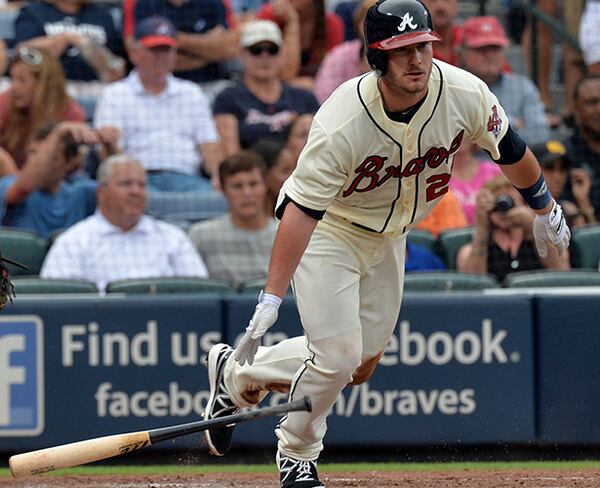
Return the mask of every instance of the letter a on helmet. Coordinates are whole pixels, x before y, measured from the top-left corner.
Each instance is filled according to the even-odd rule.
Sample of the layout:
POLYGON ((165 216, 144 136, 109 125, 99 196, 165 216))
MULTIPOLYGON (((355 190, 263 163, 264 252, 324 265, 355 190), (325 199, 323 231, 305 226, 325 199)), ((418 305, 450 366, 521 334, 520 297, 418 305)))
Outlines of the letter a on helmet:
POLYGON ((372 68, 380 75, 385 73, 387 65, 387 56, 382 52, 414 44, 442 40, 434 28, 430 13, 426 7, 419 0, 380 0, 368 10, 364 23, 365 35, 365 43, 367 50, 367 58, 372 68))

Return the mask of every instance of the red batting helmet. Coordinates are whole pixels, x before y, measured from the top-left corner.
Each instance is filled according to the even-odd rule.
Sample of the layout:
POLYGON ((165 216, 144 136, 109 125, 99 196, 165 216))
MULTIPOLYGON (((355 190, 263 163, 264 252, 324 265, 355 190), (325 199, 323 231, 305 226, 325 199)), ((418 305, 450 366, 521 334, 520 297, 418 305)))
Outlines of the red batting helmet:
POLYGON ((364 25, 367 59, 371 67, 380 76, 385 73, 387 66, 387 57, 383 51, 390 50, 418 43, 441 40, 440 36, 435 32, 429 9, 418 0, 380 0, 367 11, 364 25))

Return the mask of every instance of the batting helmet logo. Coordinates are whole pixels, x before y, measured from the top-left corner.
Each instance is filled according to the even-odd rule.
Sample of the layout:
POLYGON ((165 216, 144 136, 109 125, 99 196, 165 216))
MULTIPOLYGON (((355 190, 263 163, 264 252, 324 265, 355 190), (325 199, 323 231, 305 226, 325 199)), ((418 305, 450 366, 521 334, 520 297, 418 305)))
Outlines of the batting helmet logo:
POLYGON ((408 12, 402 17, 402 21, 401 23, 398 27, 399 32, 404 32, 407 27, 409 27, 413 30, 417 28, 417 25, 413 23, 413 18, 408 12))
POLYGON ((367 60, 378 76, 384 75, 387 67, 387 56, 383 51, 395 49, 413 44, 442 40, 440 36, 435 32, 430 13, 426 7, 418 0, 380 0, 367 11, 364 25, 367 60))

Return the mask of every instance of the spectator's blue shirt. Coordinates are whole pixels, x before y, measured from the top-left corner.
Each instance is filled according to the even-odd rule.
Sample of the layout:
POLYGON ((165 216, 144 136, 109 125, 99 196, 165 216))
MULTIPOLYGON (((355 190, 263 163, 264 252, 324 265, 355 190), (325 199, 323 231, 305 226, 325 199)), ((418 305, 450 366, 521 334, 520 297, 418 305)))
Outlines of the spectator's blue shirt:
MULTIPOLYGON (((137 0, 135 10, 135 23, 145 18, 154 15, 160 15, 169 19, 176 27, 178 31, 193 34, 203 34, 218 26, 228 28, 225 7, 221 0, 190 0, 177 7, 168 1, 160 0, 137 0)), ((227 78, 228 71, 225 64, 220 63, 214 63, 195 70, 179 71, 173 73, 178 77, 195 82, 207 82, 227 78)))
POLYGON ((232 86, 227 88, 218 95, 215 101, 213 110, 214 114, 231 114, 237 118, 239 125, 239 140, 242 148, 248 148, 258 140, 264 138, 276 139, 283 141, 292 122, 299 115, 307 113, 315 113, 318 109, 319 105, 314 95, 309 91, 283 84, 281 96, 276 102, 271 104, 260 101, 243 83, 239 82, 232 86))
POLYGON ((12 175, 0 178, 0 211, 1 225, 32 230, 47 238, 53 231, 66 228, 93 214, 95 207, 95 185, 87 183, 62 183, 59 192, 52 194, 39 190, 32 193, 20 204, 8 207, 5 200, 6 191, 10 188, 17 177, 12 175))
POLYGON ((446 268, 441 259, 435 254, 423 246, 411 243, 407 241, 406 250, 405 272, 418 271, 430 271, 445 270, 446 268))
MULTIPOLYGON (((22 8, 16 20, 15 27, 15 42, 17 43, 41 36, 51 36, 61 34, 65 32, 76 32, 84 35, 92 39, 101 45, 116 53, 120 52, 120 36, 117 32, 112 16, 106 7, 96 4, 84 4, 78 13, 73 15, 62 12, 53 5, 45 2, 34 2, 22 8)), ((97 79, 96 73, 85 61, 76 47, 67 48, 61 57, 61 61, 67 79, 74 80, 88 81, 97 79)))

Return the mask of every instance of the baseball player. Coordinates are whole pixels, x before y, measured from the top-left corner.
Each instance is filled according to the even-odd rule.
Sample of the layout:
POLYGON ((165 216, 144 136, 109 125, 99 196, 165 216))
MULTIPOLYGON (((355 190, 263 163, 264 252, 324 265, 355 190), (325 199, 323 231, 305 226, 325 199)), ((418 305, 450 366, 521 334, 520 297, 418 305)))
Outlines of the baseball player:
MULTIPOLYGON (((469 73, 432 58, 432 42, 439 41, 427 9, 419 0, 382 0, 369 9, 365 22, 365 43, 372 72, 345 82, 334 92, 317 113, 296 169, 282 188, 275 213, 280 222, 274 242, 267 281, 245 333, 236 349, 222 343, 211 348, 208 357, 210 395, 205 415, 209 419, 232 413, 239 408, 258 404, 270 390, 288 391, 292 400, 308 394, 312 400, 313 412, 290 413, 277 425, 278 448, 277 459, 282 488, 320 488, 316 461, 322 449, 327 415, 345 386, 369 380, 397 323, 402 295, 406 234, 425 216, 448 190, 453 158, 465 138, 487 151, 537 214, 533 227, 538 253, 565 252, 571 237, 560 208, 548 192, 537 160, 509 125, 505 112, 485 83, 469 73), (305 334, 270 347, 259 347, 261 338, 276 321, 280 304, 291 282, 305 334)), ((206 432, 211 453, 223 456, 230 447, 232 427, 206 432)))

